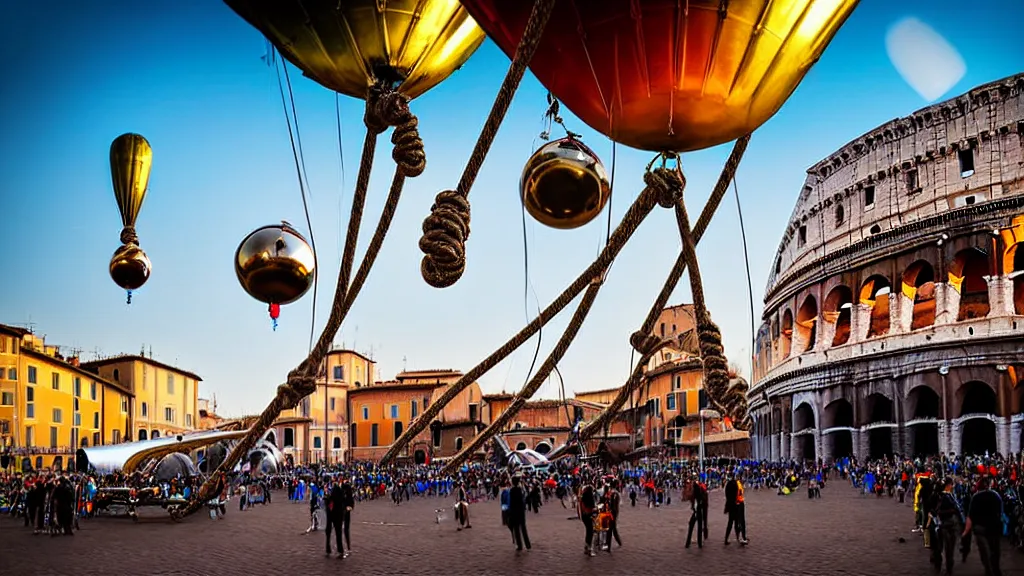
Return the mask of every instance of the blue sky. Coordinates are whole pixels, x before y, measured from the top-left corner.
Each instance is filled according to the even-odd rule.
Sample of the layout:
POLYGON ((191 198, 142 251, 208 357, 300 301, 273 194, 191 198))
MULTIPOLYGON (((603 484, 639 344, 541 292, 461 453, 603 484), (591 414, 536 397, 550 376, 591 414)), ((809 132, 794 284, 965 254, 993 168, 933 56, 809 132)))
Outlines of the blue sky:
MULTIPOLYGON (((0 204, 7 247, 0 286, 0 323, 33 324, 50 342, 108 354, 152 348, 156 358, 199 373, 205 379, 201 394, 216 395, 223 413, 257 412, 307 350, 312 296, 283 309, 278 331, 271 331, 265 306, 245 295, 234 276, 231 260, 238 242, 253 228, 285 219, 306 230, 276 78, 263 61, 264 39, 220 2, 99 0, 54 7, 24 3, 6 7, 0 29, 6 77, 0 91, 0 204), (149 193, 136 227, 155 269, 129 308, 105 268, 118 243, 120 222, 110 183, 108 149, 113 138, 128 130, 146 135, 155 150, 149 193)), ((456 287, 435 291, 420 280, 417 238, 436 191, 454 186, 506 70, 509 60, 488 41, 454 77, 412 103, 427 147, 428 171, 410 182, 377 265, 336 342, 373 354, 385 379, 404 368, 470 368, 519 329, 538 303, 524 302, 521 218, 517 189, 521 167, 538 142, 546 91, 528 74, 474 188, 468 272, 456 287)), ((1024 70, 1018 29, 1024 10, 1019 0, 991 0, 970 5, 946 0, 864 0, 785 108, 755 134, 737 177, 746 219, 757 314, 769 268, 808 166, 875 125, 928 105, 898 74, 885 53, 886 28, 908 15, 931 25, 962 53, 968 72, 944 97, 1024 70)), ((648 220, 619 257, 586 325, 560 366, 568 392, 620 385, 629 371, 628 335, 639 326, 680 246, 670 211, 659 210, 648 220)), ((316 329, 321 327, 331 299, 363 131, 361 102, 342 97, 344 182, 338 156, 333 93, 291 70, 310 183, 313 226, 322 270, 316 329)), ((736 206, 729 194, 699 248, 710 309, 723 329, 730 359, 748 369, 750 317, 736 206)), ((528 224, 532 290, 545 305, 595 256, 605 231, 604 219, 568 233, 528 224)), ((684 156, 691 213, 697 214, 729 151, 728 145, 684 156)), ((613 211, 617 220, 636 194, 650 154, 618 147, 613 211)), ((522 387, 535 345, 534 340, 480 381, 486 392, 522 387)), ((360 255, 372 232, 390 180, 389 142, 382 138, 360 245, 360 255)), ((612 144, 567 114, 565 119, 610 166, 612 144)), ((547 352, 568 320, 568 311, 543 330, 542 354, 547 352)), ((685 278, 671 302, 689 300, 685 278)), ((540 394, 555 398, 558 384, 549 381, 540 394)))

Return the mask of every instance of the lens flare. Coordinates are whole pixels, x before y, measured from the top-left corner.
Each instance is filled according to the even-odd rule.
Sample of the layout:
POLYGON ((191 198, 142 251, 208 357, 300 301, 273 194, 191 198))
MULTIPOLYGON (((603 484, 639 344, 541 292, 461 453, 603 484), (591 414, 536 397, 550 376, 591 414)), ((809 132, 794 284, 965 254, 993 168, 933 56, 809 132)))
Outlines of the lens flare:
POLYGON ((907 17, 893 24, 887 32, 885 40, 887 53, 892 63, 902 78, 924 99, 930 103, 939 99, 957 84, 966 74, 966 64, 956 48, 931 27, 914 17, 907 17))

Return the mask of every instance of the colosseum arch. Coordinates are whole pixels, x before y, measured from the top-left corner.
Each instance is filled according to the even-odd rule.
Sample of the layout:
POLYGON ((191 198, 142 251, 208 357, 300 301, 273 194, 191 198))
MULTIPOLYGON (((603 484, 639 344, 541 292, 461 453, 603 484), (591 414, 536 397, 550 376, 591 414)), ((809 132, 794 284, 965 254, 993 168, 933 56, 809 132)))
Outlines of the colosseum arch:
POLYGON ((881 275, 872 275, 862 283, 859 297, 860 303, 869 306, 871 310, 869 327, 867 337, 879 336, 887 334, 890 328, 889 301, 888 295, 891 291, 891 285, 888 279, 881 275))
POLYGON ((891 397, 879 392, 875 392, 864 398, 863 423, 868 429, 868 459, 878 459, 893 454, 893 443, 892 434, 896 420, 895 415, 895 406, 891 397))
POLYGON ((929 456, 937 454, 940 449, 938 431, 938 422, 942 415, 941 400, 940 396, 931 383, 921 380, 916 383, 907 391, 904 403, 904 412, 906 416, 906 425, 910 443, 910 451, 913 456, 929 456))
POLYGON ((849 341, 852 312, 852 291, 846 285, 836 285, 829 293, 824 302, 823 315, 831 321, 835 317, 835 331, 831 345, 838 346, 845 344, 849 341))
POLYGON ((902 293, 909 301, 913 302, 913 313, 911 323, 911 330, 927 327, 934 324, 936 313, 935 286, 935 274, 933 266, 925 260, 917 260, 907 267, 902 276, 902 293))
POLYGON ((990 309, 987 281, 983 278, 990 273, 987 254, 976 246, 959 251, 954 257, 948 271, 949 285, 960 294, 958 321, 986 317, 990 309))
POLYGON ((1024 249, 1020 248, 1024 246, 1024 242, 1018 242, 1010 247, 1008 251, 1009 260, 1012 264, 1012 269, 1008 272, 1013 281, 1013 291, 1014 313, 1024 315, 1024 249))
POLYGON ((813 432, 816 427, 816 416, 814 408, 809 401, 805 400, 799 403, 793 411, 792 430, 794 434, 792 441, 796 448, 795 452, 796 460, 813 460, 817 457, 815 449, 815 436, 813 432))
POLYGON ((996 391, 987 383, 975 380, 966 383, 959 387, 956 393, 959 407, 958 417, 962 418, 960 430, 961 434, 961 454, 982 454, 986 452, 993 453, 997 451, 997 436, 995 423, 991 418, 997 415, 998 408, 996 391))
POLYGON ((817 337, 817 328, 818 312, 817 301, 812 295, 808 295, 803 302, 798 310, 796 322, 796 329, 799 336, 800 349, 797 353, 801 353, 813 350, 817 337))
POLYGON ((830 430, 823 442, 827 442, 831 448, 830 453, 833 458, 841 458, 853 455, 853 436, 851 430, 845 430, 841 428, 851 428, 855 427, 853 405, 847 398, 838 398, 825 406, 822 421, 822 430, 830 430), (840 428, 836 431, 830 429, 840 428))
POLYGON ((781 347, 781 359, 785 359, 789 357, 791 351, 793 331, 793 316, 791 310, 787 309, 783 313, 780 337, 781 347))

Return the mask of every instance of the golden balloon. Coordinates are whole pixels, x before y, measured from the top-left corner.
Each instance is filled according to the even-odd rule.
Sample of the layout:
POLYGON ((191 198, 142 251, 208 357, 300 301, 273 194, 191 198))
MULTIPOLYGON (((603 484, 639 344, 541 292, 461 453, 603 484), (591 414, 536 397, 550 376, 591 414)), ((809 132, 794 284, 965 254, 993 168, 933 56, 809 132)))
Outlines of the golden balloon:
POLYGON ((147 192, 152 164, 153 151, 148 141, 141 134, 127 133, 120 136, 113 141, 110 148, 110 163, 112 182, 116 199, 124 227, 134 227, 138 215, 147 192))
POLYGON ((558 229, 572 229, 585 225, 598 216, 609 199, 611 187, 606 171, 595 153, 576 138, 566 137, 546 144, 536 151, 527 162, 524 168, 520 185, 522 202, 528 213, 537 221, 547 226, 558 229))
POLYGON ((340 93, 362 99, 366 97, 368 88, 379 81, 394 85, 397 91, 413 99, 440 83, 466 62, 485 39, 484 33, 457 0, 224 0, 229 7, 265 36, 285 58, 321 85, 340 93))
POLYGON ((235 271, 241 285, 250 296, 264 303, 282 305, 296 301, 306 293, 313 283, 315 267, 314 253, 306 240, 286 222, 279 225, 264 226, 250 233, 240 244, 235 255, 235 271))
POLYGON ((109 264, 109 273, 114 282, 120 287, 130 292, 139 288, 148 280, 151 272, 151 263, 145 252, 136 244, 132 243, 120 246, 114 254, 109 264))

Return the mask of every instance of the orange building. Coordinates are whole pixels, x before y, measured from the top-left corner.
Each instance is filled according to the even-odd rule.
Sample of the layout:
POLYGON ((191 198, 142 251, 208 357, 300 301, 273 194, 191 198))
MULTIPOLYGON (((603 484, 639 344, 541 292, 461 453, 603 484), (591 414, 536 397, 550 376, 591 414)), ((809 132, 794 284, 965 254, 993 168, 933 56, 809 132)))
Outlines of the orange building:
MULTIPOLYGON (((500 434, 511 447, 518 450, 530 448, 544 455, 567 442, 574 422, 580 420, 585 423, 597 417, 604 410, 605 405, 573 398, 564 400, 538 400, 527 402, 507 428, 500 434)), ((484 395, 486 415, 490 422, 506 410, 514 396, 508 394, 484 395)), ((595 445, 606 439, 602 438, 594 438, 595 445)))
MULTIPOLYGON (((379 459, 402 433, 411 421, 419 417, 448 386, 461 378, 462 373, 454 370, 426 370, 422 371, 406 371, 397 375, 394 381, 380 382, 348 391, 348 411, 350 424, 348 457, 354 460, 368 460, 379 459)), ((424 463, 436 458, 454 455, 482 429, 481 411, 482 395, 478 384, 474 382, 451 401, 425 431, 415 438, 400 457, 410 459, 417 463, 424 463)))

